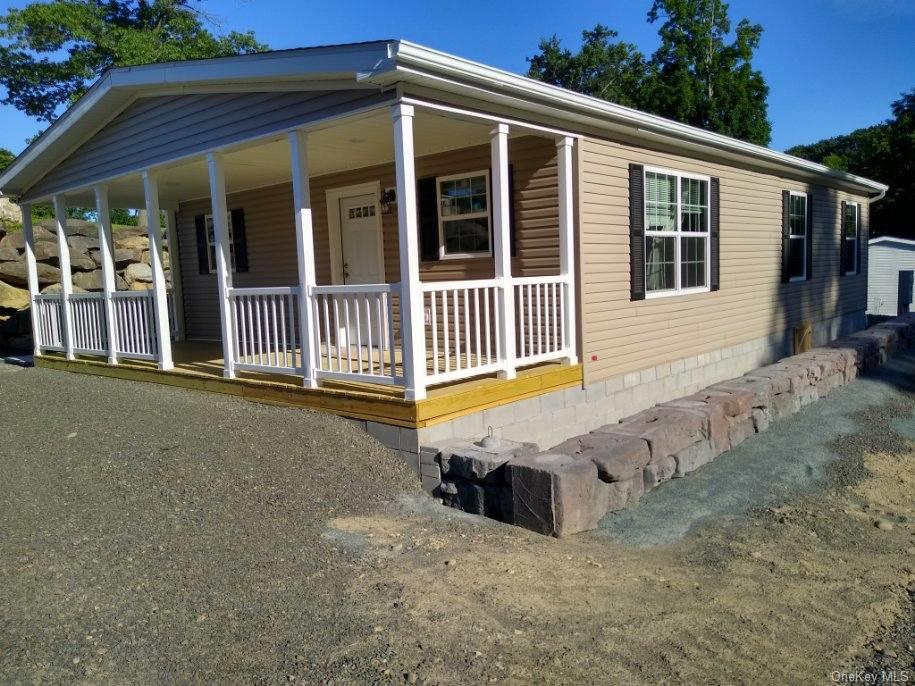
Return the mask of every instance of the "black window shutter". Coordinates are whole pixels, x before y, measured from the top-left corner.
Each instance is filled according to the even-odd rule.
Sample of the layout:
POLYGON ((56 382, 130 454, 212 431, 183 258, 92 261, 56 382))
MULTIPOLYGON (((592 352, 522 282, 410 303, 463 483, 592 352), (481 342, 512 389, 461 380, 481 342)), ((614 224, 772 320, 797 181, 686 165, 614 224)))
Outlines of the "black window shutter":
POLYGON ((813 249, 814 233, 813 229, 814 205, 814 195, 812 189, 807 195, 807 205, 806 210, 807 216, 806 239, 806 280, 811 280, 813 272, 813 249))
POLYGON ((846 202, 842 200, 840 207, 839 236, 840 234, 840 258, 839 273, 840 277, 845 275, 846 270, 845 268, 847 259, 846 255, 847 251, 847 242, 845 239, 845 228, 846 202))
POLYGON ((630 188, 630 254, 631 262, 630 266, 631 292, 630 296, 632 301, 645 299, 646 290, 645 277, 646 270, 645 257, 644 195, 644 169, 643 165, 629 164, 630 188))
POLYGON ((782 267, 781 282, 786 283, 790 282, 789 267, 790 239, 790 219, 789 215, 790 207, 790 191, 782 191, 782 267))
POLYGON ((720 290, 720 179, 716 177, 711 177, 710 183, 710 290, 715 291, 720 290))
POLYGON ((417 179, 417 202, 421 260, 439 260, 438 208, 435 177, 417 179))
POLYGON ((195 220, 196 238, 199 274, 209 274, 210 272, 208 253, 208 249, 205 220, 205 215, 196 215, 195 220))
POLYGON ((248 272, 248 260, 245 221, 244 213, 243 209, 236 209, 231 211, 232 225, 232 234, 234 251, 235 269, 236 272, 248 272))
POLYGON ((856 214, 857 222, 857 245, 856 258, 855 273, 860 274, 862 270, 862 258, 864 247, 865 246, 862 213, 862 204, 858 202, 856 214))

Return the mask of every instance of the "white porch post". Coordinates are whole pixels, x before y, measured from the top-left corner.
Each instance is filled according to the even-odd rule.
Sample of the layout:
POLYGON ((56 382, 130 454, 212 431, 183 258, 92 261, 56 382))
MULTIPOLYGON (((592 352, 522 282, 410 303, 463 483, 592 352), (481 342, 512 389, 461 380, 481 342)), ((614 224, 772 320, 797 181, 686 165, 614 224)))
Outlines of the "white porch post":
POLYGON ((66 206, 64 198, 60 196, 53 196, 53 204, 55 215, 61 285, 61 296, 62 300, 61 313, 61 325, 63 342, 67 359, 74 359, 72 321, 70 307, 70 296, 72 292, 72 279, 69 249, 65 228, 66 224, 66 206))
POLYGON ((571 364, 577 364, 577 326, 576 317, 577 307, 575 261, 573 198, 573 152, 574 138, 566 136, 558 139, 556 143, 557 153, 559 201, 560 267, 560 275, 565 278, 566 300, 563 307, 563 329, 566 334, 565 344, 569 351, 567 361, 571 364))
POLYGON ((318 385, 315 372, 320 351, 315 349, 315 331, 314 312, 311 302, 310 288, 316 284, 316 273, 314 257, 314 246, 307 148, 307 134, 302 131, 289 132, 294 209, 295 214, 297 260, 300 295, 299 300, 300 340, 303 379, 305 388, 314 388, 318 385))
POLYGON ((172 299, 174 304, 175 322, 175 340, 180 341, 185 340, 185 326, 183 306, 183 294, 178 243, 176 217, 174 208, 168 208, 165 212, 166 220, 167 242, 170 267, 172 299))
POLYGON ((502 345, 502 370, 499 374, 500 378, 510 379, 516 377, 516 341, 514 285, 512 281, 510 230, 508 140, 509 126, 500 122, 491 133, 491 155, 493 198, 493 245, 495 278, 500 282, 500 317, 497 324, 502 345))
POLYGON ((233 285, 226 196, 224 160, 220 153, 209 153, 207 157, 211 199, 211 210, 216 243, 217 288, 220 308, 224 369, 223 374, 225 378, 235 378, 234 340, 230 294, 233 285))
POLYGON ((155 331, 158 353, 158 367, 163 370, 170 370, 174 368, 172 354, 165 279, 162 258, 162 241, 157 178, 153 172, 146 170, 142 175, 144 185, 149 245, 150 266, 152 273, 152 287, 156 326, 155 331))
POLYGON ((35 356, 41 353, 41 344, 38 317, 36 306, 36 297, 39 292, 39 285, 37 273, 37 265, 34 250, 34 235, 32 227, 31 206, 24 204, 19 206, 22 214, 22 223, 24 238, 27 275, 34 351, 35 356))
POLYGON ((116 334, 112 293, 116 290, 114 262, 110 212, 107 185, 97 185, 94 189, 96 204, 98 233, 102 271, 102 278, 104 305, 106 316, 107 352, 109 364, 117 364, 117 353, 116 334))
POLYGON ((418 400, 426 397, 426 376, 425 337, 423 313, 423 296, 419 272, 419 243, 416 198, 416 187, 413 133, 414 106, 399 103, 392 107, 394 130, 395 164, 400 263, 400 289, 402 356, 406 400, 418 400))

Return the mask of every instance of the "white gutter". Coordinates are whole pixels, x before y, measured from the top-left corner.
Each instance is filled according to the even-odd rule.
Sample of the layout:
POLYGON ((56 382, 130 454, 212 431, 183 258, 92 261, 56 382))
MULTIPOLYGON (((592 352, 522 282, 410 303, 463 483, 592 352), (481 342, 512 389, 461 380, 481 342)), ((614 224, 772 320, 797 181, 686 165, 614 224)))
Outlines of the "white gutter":
POLYGON ((879 200, 889 186, 852 174, 832 169, 826 166, 750 143, 698 128, 547 84, 405 41, 398 41, 394 54, 398 65, 407 64, 444 73, 459 81, 466 80, 483 84, 497 91, 511 91, 529 99, 534 97, 563 109, 589 114, 600 120, 628 125, 640 133, 664 136, 760 159, 793 169, 813 173, 871 190, 880 194, 874 201, 879 200))

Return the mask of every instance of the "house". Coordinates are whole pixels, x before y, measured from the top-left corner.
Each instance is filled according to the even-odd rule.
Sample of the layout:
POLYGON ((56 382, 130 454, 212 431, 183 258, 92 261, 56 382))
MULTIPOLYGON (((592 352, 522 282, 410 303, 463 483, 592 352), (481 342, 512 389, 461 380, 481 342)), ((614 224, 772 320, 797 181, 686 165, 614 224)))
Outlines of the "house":
POLYGON ((882 236, 870 240, 868 244, 868 260, 870 264, 868 272, 868 299, 867 314, 875 316, 896 316, 910 311, 913 301, 913 275, 915 275, 915 241, 889 236, 882 236))
POLYGON ((550 446, 579 433, 742 372, 791 351, 796 327, 808 327, 817 343, 865 326, 868 205, 884 196, 885 185, 791 156, 545 84, 404 41, 389 40, 110 70, 0 176, 0 191, 22 203, 27 237, 29 205, 52 202, 61 226, 68 206, 97 208, 107 277, 101 293, 71 293, 66 257, 61 260, 62 293, 41 293, 30 263, 37 364, 56 368, 183 385, 317 408, 353 418, 410 462, 433 486, 438 472, 420 447, 455 437, 479 437, 488 432, 550 446), (151 243, 171 247, 171 286, 158 250, 151 250, 152 289, 117 292, 112 278, 109 209, 113 207, 146 208, 150 218, 164 212, 166 231, 149 230, 151 243))

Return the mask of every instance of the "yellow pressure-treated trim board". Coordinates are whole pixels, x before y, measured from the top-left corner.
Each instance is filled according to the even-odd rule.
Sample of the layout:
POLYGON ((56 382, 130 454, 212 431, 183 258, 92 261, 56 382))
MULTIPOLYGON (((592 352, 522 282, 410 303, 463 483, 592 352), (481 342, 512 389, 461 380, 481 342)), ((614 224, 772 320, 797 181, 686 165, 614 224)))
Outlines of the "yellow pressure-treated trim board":
POLYGON ((407 401, 398 395, 399 389, 361 384, 338 384, 317 389, 308 389, 286 381, 246 378, 226 379, 203 371, 178 368, 171 371, 158 370, 151 363, 125 360, 114 366, 98 360, 85 359, 67 360, 60 356, 47 354, 34 357, 36 366, 64 371, 169 385, 189 389, 213 392, 242 397, 252 401, 306 408, 354 418, 412 428, 429 426, 464 415, 551 392, 581 385, 582 365, 563 365, 555 363, 519 371, 516 379, 506 380, 487 378, 470 380, 431 390, 427 398, 416 402, 407 401))

